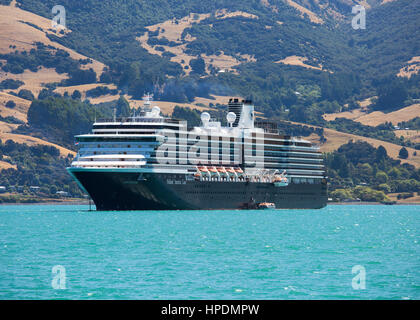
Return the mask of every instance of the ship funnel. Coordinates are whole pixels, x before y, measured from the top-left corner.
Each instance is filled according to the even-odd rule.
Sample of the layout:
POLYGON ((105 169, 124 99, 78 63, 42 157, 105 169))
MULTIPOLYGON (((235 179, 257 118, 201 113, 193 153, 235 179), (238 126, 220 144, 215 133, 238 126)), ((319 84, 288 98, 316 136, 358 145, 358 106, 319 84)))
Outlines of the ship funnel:
POLYGON ((243 100, 241 101, 237 98, 233 98, 229 100, 228 109, 228 113, 234 113, 236 116, 235 120, 232 124, 233 127, 250 128, 254 128, 254 107, 251 100, 243 100))

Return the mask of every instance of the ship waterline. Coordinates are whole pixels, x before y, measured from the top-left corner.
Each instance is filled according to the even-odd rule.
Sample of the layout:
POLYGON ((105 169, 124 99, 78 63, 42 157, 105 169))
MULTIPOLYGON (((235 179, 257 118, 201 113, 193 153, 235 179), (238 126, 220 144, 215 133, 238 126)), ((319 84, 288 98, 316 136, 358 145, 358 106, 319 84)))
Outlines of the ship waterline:
POLYGON ((250 101, 241 101, 231 98, 227 120, 229 127, 222 127, 220 122, 212 121, 209 113, 203 113, 201 118, 203 125, 188 132, 186 124, 177 120, 161 117, 159 107, 150 108, 151 102, 149 96, 140 115, 124 119, 101 120, 94 123, 92 133, 76 136, 79 149, 77 156, 68 171, 93 200, 98 210, 151 210, 240 209, 254 208, 263 203, 272 203, 278 208, 323 208, 327 201, 327 187, 322 155, 317 147, 305 140, 280 135, 273 130, 273 126, 254 122, 254 108, 250 101))

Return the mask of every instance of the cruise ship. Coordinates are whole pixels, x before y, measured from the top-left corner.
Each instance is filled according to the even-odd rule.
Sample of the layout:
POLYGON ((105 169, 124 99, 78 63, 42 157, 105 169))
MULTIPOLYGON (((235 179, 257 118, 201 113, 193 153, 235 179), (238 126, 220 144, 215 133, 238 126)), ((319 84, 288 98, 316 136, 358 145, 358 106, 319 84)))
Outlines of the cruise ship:
POLYGON ((158 106, 152 106, 152 97, 147 94, 143 107, 130 117, 118 118, 114 115, 113 119, 95 120, 91 133, 75 136, 78 152, 68 171, 94 202, 97 210, 195 210, 218 209, 257 209, 259 205, 289 209, 311 209, 324 207, 327 202, 327 185, 322 154, 317 146, 303 139, 279 134, 275 122, 257 119, 252 101, 233 98, 229 100, 225 127, 206 112, 201 113, 201 125, 190 128, 187 122, 163 116, 158 106))

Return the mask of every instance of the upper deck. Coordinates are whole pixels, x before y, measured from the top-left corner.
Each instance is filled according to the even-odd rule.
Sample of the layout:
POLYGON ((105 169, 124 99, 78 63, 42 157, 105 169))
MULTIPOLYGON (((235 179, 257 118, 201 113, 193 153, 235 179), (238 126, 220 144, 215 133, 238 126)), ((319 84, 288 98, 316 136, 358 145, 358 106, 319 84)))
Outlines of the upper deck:
POLYGON ((163 170, 163 172, 171 172, 175 170, 194 171, 197 165, 240 166, 245 170, 257 170, 261 165, 270 170, 287 170, 290 176, 321 177, 325 175, 322 157, 318 147, 310 142, 300 138, 280 134, 274 124, 266 121, 262 124, 256 121, 253 108, 249 101, 243 103, 242 109, 238 108, 239 103, 235 102, 234 112, 229 112, 226 119, 229 126, 222 126, 221 122, 213 120, 207 112, 203 112, 201 116, 202 124, 189 131, 186 121, 165 117, 160 114, 160 109, 156 106, 150 109, 150 100, 144 109, 130 117, 116 117, 96 120, 90 133, 76 136, 79 146, 78 158, 72 165, 87 168, 129 168, 153 170, 163 170))

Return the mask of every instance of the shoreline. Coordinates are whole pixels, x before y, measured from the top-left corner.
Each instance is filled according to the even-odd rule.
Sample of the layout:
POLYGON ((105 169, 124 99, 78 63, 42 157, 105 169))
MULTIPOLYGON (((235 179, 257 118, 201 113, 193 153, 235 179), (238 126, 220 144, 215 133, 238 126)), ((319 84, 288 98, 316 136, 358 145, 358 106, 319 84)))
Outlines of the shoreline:
MULTIPOLYGON (((378 202, 330 202, 332 203, 328 203, 327 205, 388 205, 378 202)), ((401 203, 402 202, 393 204, 391 204, 396 206, 401 205, 420 205, 420 202, 401 203)))
MULTIPOLYGON (((62 201, 52 202, 44 201, 29 203, 0 203, 0 206, 4 206, 11 205, 15 206, 42 205, 89 205, 89 201, 79 200, 70 201, 72 200, 68 201, 62 201)), ((382 203, 376 202, 330 202, 326 205, 329 206, 344 206, 349 205, 347 206, 356 205, 387 205, 382 203)), ((399 206, 404 205, 413 206, 420 205, 420 202, 414 202, 410 203, 396 203, 391 205, 399 206)), ((92 201, 91 205, 94 206, 94 204, 92 201)))

